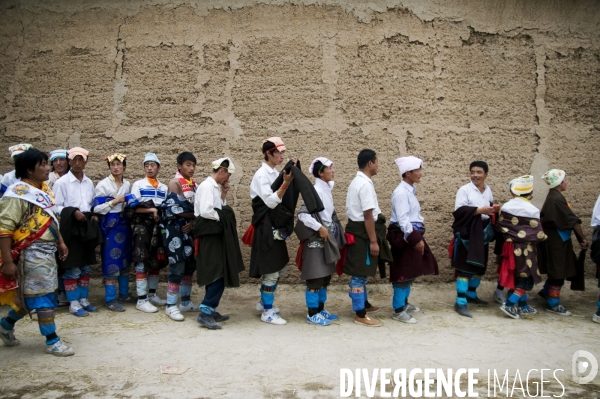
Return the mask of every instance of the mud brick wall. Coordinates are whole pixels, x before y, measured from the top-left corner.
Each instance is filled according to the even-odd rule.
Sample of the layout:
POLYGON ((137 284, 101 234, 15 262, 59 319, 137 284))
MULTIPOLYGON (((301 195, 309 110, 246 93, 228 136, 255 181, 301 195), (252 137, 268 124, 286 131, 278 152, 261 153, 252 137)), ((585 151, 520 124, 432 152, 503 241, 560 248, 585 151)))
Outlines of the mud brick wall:
MULTIPOLYGON (((468 182, 468 164, 475 159, 487 160, 491 168, 488 181, 499 203, 508 200, 507 182, 527 172, 536 176, 535 204, 541 207, 547 191, 539 178, 547 168, 566 169, 570 185, 566 195, 589 237, 591 212, 600 191, 600 98, 600 9, 595 1, 567 2, 501 0, 494 2, 417 0, 364 2, 333 0, 322 6, 311 1, 221 0, 208 2, 162 1, 75 1, 43 2, 9 0, 0 3, 0 133, 2 148, 25 140, 44 150, 79 145, 91 150, 87 173, 96 182, 108 173, 103 157, 115 150, 128 154, 127 179, 134 180, 143 177, 141 162, 146 151, 156 152, 163 162, 160 178, 166 182, 175 171, 175 155, 187 149, 198 157, 197 180, 208 175, 210 161, 225 155, 232 157, 237 167, 228 201, 237 212, 240 235, 248 227, 251 216, 249 184, 261 161, 260 146, 264 137, 282 135, 290 156, 298 156, 306 167, 317 156, 327 156, 336 162, 335 204, 343 220, 346 190, 356 171, 356 154, 366 146, 379 153, 380 171, 374 180, 383 213, 389 218, 391 193, 401 178, 392 160, 407 154, 425 159, 424 176, 417 191, 428 229, 427 238, 440 263, 443 274, 428 281, 446 281, 452 277, 446 253, 456 189, 468 182)), ((0 149, 0 173, 12 169, 7 151, 0 149)), ((287 282, 298 281, 298 274, 292 264, 287 282)), ((298 242, 292 237, 289 253, 294 256, 298 242)), ((491 261, 488 276, 494 278, 495 267, 491 261)))

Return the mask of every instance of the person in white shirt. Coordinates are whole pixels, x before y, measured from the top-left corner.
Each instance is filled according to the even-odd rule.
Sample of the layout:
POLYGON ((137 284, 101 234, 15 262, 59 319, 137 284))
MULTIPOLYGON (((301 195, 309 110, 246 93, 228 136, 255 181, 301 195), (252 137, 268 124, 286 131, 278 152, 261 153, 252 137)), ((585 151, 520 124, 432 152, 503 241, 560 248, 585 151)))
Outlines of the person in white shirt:
POLYGON ((339 320, 338 316, 325 310, 325 303, 327 299, 327 288, 330 283, 332 275, 336 270, 336 261, 340 258, 339 251, 345 244, 344 232, 335 210, 333 201, 332 192, 334 185, 334 167, 332 161, 324 157, 318 157, 310 164, 309 171, 315 178, 314 187, 324 206, 324 210, 315 215, 311 215, 303 202, 298 214, 298 223, 295 230, 298 237, 301 241, 299 251, 301 255, 301 278, 306 281, 305 299, 308 312, 306 319, 307 323, 323 326, 330 325, 332 321, 339 320), (325 253, 325 245, 330 245, 334 243, 333 254, 339 255, 332 258, 325 253), (306 237, 301 237, 302 226, 306 227, 306 237))
POLYGON ((51 171, 47 183, 49 188, 52 189, 53 185, 57 180, 68 172, 70 167, 67 158, 67 150, 63 149, 57 149, 49 152, 49 162, 51 166, 51 171))
MULTIPOLYGON (((226 157, 211 162, 212 173, 199 185, 195 195, 194 212, 196 219, 194 223, 194 230, 195 236, 199 241, 198 252, 196 256, 197 280, 199 286, 205 286, 205 294, 200 306, 197 321, 200 325, 212 330, 221 329, 219 322, 227 321, 230 316, 220 314, 217 309, 226 286, 231 286, 228 267, 229 259, 234 257, 234 253, 228 253, 226 232, 228 220, 221 220, 220 214, 226 218, 223 210, 228 208, 226 202, 226 196, 229 189, 229 178, 235 171, 235 166, 230 158, 226 157)), ((237 252, 239 264, 243 264, 236 230, 231 237, 237 246, 237 252)), ((238 282, 235 286, 239 286, 239 277, 233 276, 238 282)))
POLYGON ((498 212, 499 207, 493 205, 493 197, 491 189, 485 182, 489 168, 487 163, 483 161, 474 161, 469 166, 471 182, 459 188, 456 195, 453 230, 455 235, 454 246, 454 255, 451 266, 458 271, 456 283, 457 296, 454 308, 456 312, 463 316, 472 317, 467 307, 468 302, 486 307, 487 302, 479 298, 476 291, 487 268, 488 256, 488 245, 494 238, 494 231, 490 216, 498 212), (481 226, 475 231, 471 230, 472 225, 481 226), (480 218, 474 224, 473 218, 480 218))
POLYGON ((420 212, 420 205, 416 196, 416 184, 421 181, 423 161, 413 156, 397 158, 395 162, 399 169, 402 178, 401 182, 392 194, 392 214, 388 231, 387 238, 390 244, 394 260, 390 265, 390 278, 394 292, 392 304, 394 309, 392 319, 403 322, 413 324, 417 320, 408 312, 417 312, 421 309, 408 302, 412 284, 417 277, 425 275, 438 274, 438 264, 424 238, 425 230, 424 219, 420 212))
POLYGON ((591 256, 592 260, 596 265, 596 277, 598 280, 598 284, 599 292, 597 300, 597 308, 596 313, 592 316, 592 320, 597 323, 600 323, 600 195, 596 201, 592 216, 591 225, 593 227, 593 231, 591 249, 591 256))
MULTIPOLYGON (((289 258, 285 241, 289 233, 274 229, 272 245, 267 256, 259 247, 263 245, 265 223, 270 222, 271 211, 275 209, 281 202, 287 189, 294 177, 291 171, 283 171, 283 184, 274 192, 271 186, 279 176, 279 172, 275 168, 283 163, 286 150, 285 143, 278 137, 272 137, 263 141, 262 152, 265 161, 255 173, 251 182, 250 191, 254 213, 252 223, 243 238, 253 236, 252 240, 243 240, 246 244, 252 246, 249 277, 261 278, 261 299, 255 308, 262 311, 261 321, 277 325, 283 325, 287 322, 277 314, 279 310, 273 306, 275 292, 279 278, 286 274, 289 258)), ((294 159, 294 163, 298 160, 294 159)))
POLYGON ((361 325, 377 327, 382 325, 381 321, 372 318, 368 315, 378 312, 380 308, 369 303, 366 286, 369 276, 374 276, 378 267, 385 267, 384 262, 393 261, 389 245, 385 238, 386 234, 386 221, 378 205, 377 195, 371 178, 377 174, 378 168, 378 160, 375 151, 368 149, 364 149, 358 154, 357 161, 359 170, 348 188, 346 200, 346 214, 349 219, 345 230, 348 235, 354 237, 354 243, 349 242, 347 248, 347 256, 343 272, 351 277, 349 284, 350 290, 349 295, 352 300, 352 308, 356 314, 354 322, 361 325))
POLYGON ((126 155, 119 153, 112 153, 105 158, 110 171, 109 176, 99 182, 96 187, 93 208, 93 213, 99 215, 100 225, 103 235, 103 241, 100 252, 101 256, 102 271, 104 276, 105 296, 106 305, 109 310, 119 312, 126 310, 119 302, 126 303, 138 302, 129 295, 129 271, 131 264, 131 229, 130 220, 125 210, 128 200, 132 200, 130 183, 122 177, 126 167, 126 155), (117 298, 117 282, 118 281, 119 294, 117 298))
MULTIPOLYGON (((0 199, 8 187, 20 179, 15 176, 15 170, 13 170, 0 177, 0 199)), ((32 145, 25 143, 21 143, 10 147, 8 149, 10 156, 14 161, 16 157, 32 147, 32 145)))
POLYGON ((168 189, 166 185, 160 182, 157 178, 160 171, 160 161, 156 154, 150 152, 145 154, 143 165, 145 177, 133 183, 131 190, 133 198, 129 205, 134 211, 132 218, 132 240, 133 244, 132 259, 135 265, 136 277, 136 289, 138 297, 136 309, 148 313, 158 312, 157 306, 162 306, 166 304, 166 300, 159 297, 156 292, 158 288, 160 270, 168 265, 159 226, 159 208, 166 198, 168 189))
MULTIPOLYGON (((55 182, 53 188, 55 196, 57 210, 61 215, 61 230, 74 230, 73 218, 79 223, 76 228, 80 229, 86 224, 87 234, 102 237, 99 229, 97 216, 91 214, 91 208, 95 192, 93 182, 83 173, 88 159, 88 151, 80 147, 73 147, 68 152, 70 171, 55 182)), ((69 248, 69 255, 66 260, 61 263, 61 267, 67 269, 62 276, 67 299, 70 303, 69 311, 76 316, 81 317, 87 316, 89 312, 98 312, 97 308, 88 301, 89 287, 89 275, 92 265, 97 263, 95 252, 95 243, 102 240, 89 240, 85 237, 71 234, 68 240, 66 235, 64 240, 69 248)))

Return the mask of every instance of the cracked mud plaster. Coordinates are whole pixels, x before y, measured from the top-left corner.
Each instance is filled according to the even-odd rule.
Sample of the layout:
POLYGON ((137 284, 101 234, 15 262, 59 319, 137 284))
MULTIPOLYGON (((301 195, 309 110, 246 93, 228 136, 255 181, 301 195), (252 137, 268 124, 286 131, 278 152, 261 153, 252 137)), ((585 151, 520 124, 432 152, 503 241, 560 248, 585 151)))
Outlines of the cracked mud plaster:
MULTIPOLYGON (((567 196, 589 235, 591 211, 600 189, 598 160, 599 132, 600 10, 592 0, 572 4, 566 14, 560 2, 503 0, 490 4, 472 0, 376 1, 232 1, 196 2, 136 1, 124 2, 90 1, 44 3, 12 0, 0 3, 0 129, 4 147, 25 140, 44 150, 79 145, 91 150, 87 173, 96 182, 108 173, 103 158, 117 148, 129 156, 127 176, 131 181, 143 176, 141 162, 146 151, 156 152, 163 162, 160 178, 166 182, 175 171, 175 155, 187 149, 198 157, 197 181, 208 175, 210 161, 227 154, 237 165, 228 200, 237 212, 241 235, 252 218, 248 186, 261 161, 260 146, 263 139, 275 135, 283 136, 290 156, 299 156, 306 168, 312 159, 323 154, 336 164, 334 199, 343 220, 346 190, 356 171, 356 153, 367 146, 379 153, 380 170, 374 181, 383 213, 389 218, 391 194, 400 178, 392 160, 403 155, 417 155, 425 160, 424 176, 418 192, 428 229, 427 238, 442 267, 442 281, 451 279, 445 248, 450 237, 455 190, 468 181, 468 163, 481 158, 490 164, 489 184, 499 202, 508 200, 507 182, 521 174, 532 173, 536 178, 535 204, 541 205, 547 191, 538 177, 548 168, 565 168, 571 182, 567 196)), ((11 169, 7 151, 0 150, 0 173, 11 169)), ((292 238, 290 249, 292 260, 298 243, 292 238)), ((298 273, 291 273, 286 281, 298 281, 298 273)), ((494 267, 490 265, 488 276, 494 278, 494 267)), ((247 262, 250 250, 242 249, 247 262)))

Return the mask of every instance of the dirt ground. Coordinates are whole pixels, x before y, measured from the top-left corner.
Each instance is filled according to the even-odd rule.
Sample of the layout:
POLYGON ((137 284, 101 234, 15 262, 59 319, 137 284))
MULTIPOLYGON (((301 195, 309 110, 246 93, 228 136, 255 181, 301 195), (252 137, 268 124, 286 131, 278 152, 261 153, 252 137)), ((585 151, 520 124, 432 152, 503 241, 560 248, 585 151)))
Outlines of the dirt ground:
MULTIPOLYGON (((514 376, 517 369, 524 378, 529 369, 564 369, 556 374, 564 386, 566 398, 598 398, 600 394, 600 375, 588 385, 576 385, 571 378, 571 360, 575 350, 586 350, 600 359, 600 325, 591 321, 597 295, 596 280, 587 280, 587 292, 564 291, 563 304, 574 313, 572 317, 561 317, 544 312, 540 301, 533 299, 530 303, 542 311, 538 315, 519 320, 508 319, 493 302, 487 307, 472 307, 474 319, 459 317, 452 309, 455 287, 451 284, 414 284, 410 302, 422 308, 415 316, 419 323, 410 325, 391 320, 391 286, 382 284, 369 286, 370 302, 383 307, 377 315, 383 322, 382 328, 368 328, 354 324, 346 286, 331 287, 327 309, 340 315, 340 321, 328 327, 317 327, 305 323, 303 286, 282 285, 276 295, 276 303, 288 325, 277 326, 261 323, 254 307, 258 297, 258 286, 250 285, 226 290, 219 310, 232 316, 221 331, 209 331, 196 324, 195 314, 187 314, 183 322, 173 322, 163 313, 143 314, 129 304, 125 313, 111 313, 104 308, 86 318, 75 318, 64 308, 57 309, 58 334, 77 351, 71 358, 58 358, 44 353, 44 340, 39 334, 36 318, 17 322, 16 335, 22 342, 18 347, 0 347, 0 397, 5 398, 262 398, 315 398, 340 396, 340 369, 375 368, 480 368, 477 392, 487 398, 487 369, 514 376), (163 374, 168 370, 182 374, 163 374)), ((100 305, 103 295, 100 280, 93 280, 91 302, 100 305)), ((491 300, 494 284, 484 281, 479 290, 483 298, 491 300)), ((557 383, 546 385, 545 395, 561 395, 562 388, 557 383)), ((201 301, 201 289, 194 287, 193 298, 197 303, 201 301)), ((512 397, 523 397, 517 390, 512 397)), ((164 295, 162 283, 158 293, 164 295)), ((4 307, 0 311, 4 315, 8 309, 4 307)))

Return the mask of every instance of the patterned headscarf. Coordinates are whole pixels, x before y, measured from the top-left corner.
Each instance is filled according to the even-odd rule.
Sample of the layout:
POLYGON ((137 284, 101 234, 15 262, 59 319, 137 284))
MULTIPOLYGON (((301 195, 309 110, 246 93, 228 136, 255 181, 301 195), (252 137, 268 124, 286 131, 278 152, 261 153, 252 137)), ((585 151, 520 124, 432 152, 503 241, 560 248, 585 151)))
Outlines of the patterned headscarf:
POLYGON ((49 154, 49 161, 50 163, 56 159, 66 159, 67 157, 67 150, 65 149, 58 149, 51 151, 49 154))
POLYGON ((533 190, 534 177, 530 175, 525 175, 512 180, 509 184, 510 189, 512 193, 518 196, 524 195, 526 194, 530 194, 533 190))
POLYGON ((122 162, 126 159, 126 155, 119 153, 111 153, 113 154, 108 155, 104 160, 110 163, 111 162, 112 162, 116 159, 122 162))
POLYGON ((546 182, 549 186, 550 190, 560 185, 563 181, 566 176, 566 173, 562 170, 557 169, 553 169, 548 171, 542 176, 542 180, 546 182))
POLYGON ((25 143, 21 143, 16 145, 15 145, 8 148, 8 150, 10 153, 11 158, 14 158, 15 156, 20 154, 30 149, 33 145, 25 143))

